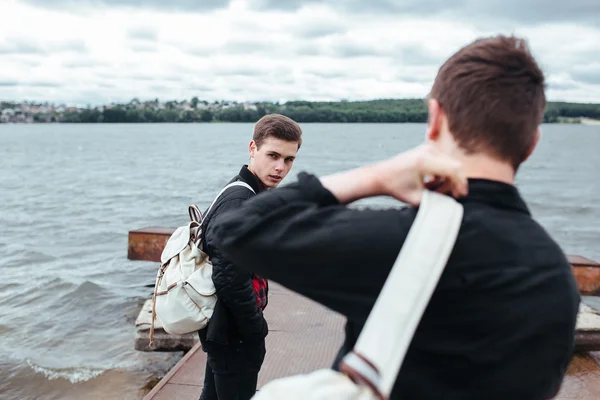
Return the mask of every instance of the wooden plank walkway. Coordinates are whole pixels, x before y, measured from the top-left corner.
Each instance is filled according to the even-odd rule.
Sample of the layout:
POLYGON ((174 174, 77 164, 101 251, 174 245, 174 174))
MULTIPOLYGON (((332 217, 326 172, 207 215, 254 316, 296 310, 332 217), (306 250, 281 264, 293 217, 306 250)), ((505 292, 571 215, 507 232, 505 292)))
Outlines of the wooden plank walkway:
MULTIPOLYGON (((264 313, 269 325, 269 333, 266 339, 267 351, 264 364, 259 375, 259 387, 272 379, 312 371, 319 368, 330 367, 342 342, 345 322, 344 317, 306 298, 296 294, 270 281, 269 303, 264 313)), ((206 356, 198 342, 180 361, 144 398, 144 400, 198 400, 202 389, 206 356)))

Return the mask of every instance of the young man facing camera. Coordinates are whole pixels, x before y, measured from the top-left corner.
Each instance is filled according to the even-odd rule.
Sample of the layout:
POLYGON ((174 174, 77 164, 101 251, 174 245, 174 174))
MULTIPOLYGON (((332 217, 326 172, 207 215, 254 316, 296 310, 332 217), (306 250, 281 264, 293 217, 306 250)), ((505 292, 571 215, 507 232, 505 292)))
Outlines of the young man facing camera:
POLYGON ((539 127, 546 107, 544 76, 523 39, 500 36, 476 41, 459 50, 441 66, 428 99, 429 117, 425 144, 386 161, 321 178, 301 172, 298 182, 282 187, 251 200, 216 220, 215 237, 225 254, 245 270, 254 271, 347 316, 346 335, 338 360, 352 349, 396 259, 417 212, 417 208, 373 210, 346 207, 349 202, 373 196, 388 195, 415 206, 420 203, 425 177, 438 177, 439 189, 458 198, 464 207, 464 216, 454 249, 416 331, 394 385, 390 399, 449 400, 545 400, 556 396, 573 352, 575 328, 580 296, 571 268, 561 248, 533 218, 514 181, 519 166, 531 155, 540 137, 539 127))
POLYGON ((229 183, 241 180, 251 187, 253 191, 243 186, 232 186, 221 195, 203 222, 203 230, 205 249, 213 265, 213 279, 218 300, 208 326, 199 332, 202 347, 207 354, 206 370, 201 400, 248 400, 256 393, 257 377, 265 356, 265 338, 269 330, 263 313, 268 301, 268 281, 248 270, 241 270, 225 256, 215 241, 212 221, 225 211, 237 209, 248 199, 266 190, 277 187, 290 171, 302 142, 302 131, 298 124, 289 118, 278 114, 270 114, 263 117, 255 124, 253 138, 249 146, 250 160, 229 183))

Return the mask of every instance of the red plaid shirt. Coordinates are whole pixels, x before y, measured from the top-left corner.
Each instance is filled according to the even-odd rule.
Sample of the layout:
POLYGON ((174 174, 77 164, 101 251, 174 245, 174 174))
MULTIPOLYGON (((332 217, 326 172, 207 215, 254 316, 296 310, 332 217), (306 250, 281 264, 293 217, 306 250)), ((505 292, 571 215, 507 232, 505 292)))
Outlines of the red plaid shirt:
MULTIPOLYGON (((267 279, 262 278, 257 275, 253 275, 252 280, 254 290, 256 297, 257 305, 262 311, 266 308, 268 301, 268 283, 267 279)), ((262 191, 268 190, 268 189, 259 179, 259 185, 262 191)))
POLYGON ((268 301, 268 283, 267 279, 262 278, 256 275, 253 275, 252 281, 258 307, 262 310, 266 308, 268 301))

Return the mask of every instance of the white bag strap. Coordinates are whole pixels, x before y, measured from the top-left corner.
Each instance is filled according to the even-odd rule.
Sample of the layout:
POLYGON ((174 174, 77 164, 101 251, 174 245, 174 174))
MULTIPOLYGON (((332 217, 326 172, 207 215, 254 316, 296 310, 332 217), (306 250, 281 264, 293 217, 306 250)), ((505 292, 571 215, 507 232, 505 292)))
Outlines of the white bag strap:
POLYGON ((241 186, 245 187, 254 193, 255 193, 254 189, 244 181, 234 181, 225 186, 217 195, 214 199, 206 213, 203 218, 197 206, 193 205, 189 206, 188 210, 190 217, 191 221, 195 221, 200 223, 201 226, 203 220, 205 220, 209 213, 212 208, 221 195, 229 188, 235 186, 241 186))
POLYGON ((463 206, 449 196, 425 190, 416 217, 400 252, 352 351, 343 358, 340 369, 353 379, 369 386, 379 399, 388 399, 412 338, 451 253, 459 231, 463 215, 463 206))

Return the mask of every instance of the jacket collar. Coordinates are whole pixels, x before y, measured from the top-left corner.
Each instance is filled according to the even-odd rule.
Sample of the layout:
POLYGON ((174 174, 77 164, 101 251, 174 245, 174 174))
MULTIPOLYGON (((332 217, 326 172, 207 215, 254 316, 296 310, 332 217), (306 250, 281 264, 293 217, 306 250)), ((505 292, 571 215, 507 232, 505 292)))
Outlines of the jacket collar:
POLYGON ((267 190, 267 187, 248 169, 248 165, 243 165, 238 175, 242 180, 251 186, 254 190, 256 194, 267 190))
POLYGON ((515 185, 492 180, 477 178, 468 178, 469 190, 468 195, 464 198, 458 199, 458 201, 463 203, 472 201, 492 204, 498 207, 512 209, 526 214, 531 215, 529 210, 518 189, 515 185))

